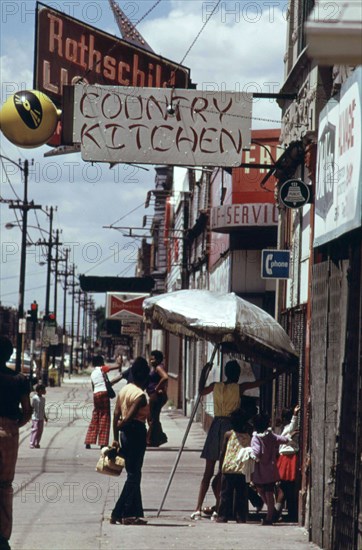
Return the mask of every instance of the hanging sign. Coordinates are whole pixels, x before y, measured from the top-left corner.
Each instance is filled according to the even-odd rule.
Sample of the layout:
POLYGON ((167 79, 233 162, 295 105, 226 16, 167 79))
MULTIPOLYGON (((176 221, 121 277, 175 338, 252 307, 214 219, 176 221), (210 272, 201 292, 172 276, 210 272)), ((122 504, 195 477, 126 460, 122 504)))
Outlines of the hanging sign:
POLYGON ((63 93, 63 86, 82 80, 91 83, 100 83, 110 85, 153 87, 175 86, 179 88, 190 86, 190 70, 184 66, 136 46, 74 18, 49 6, 38 3, 36 13, 35 52, 35 70, 34 81, 35 89, 46 93, 57 105, 61 104, 63 93))
POLYGON ((247 93, 221 92, 155 88, 128 88, 85 85, 80 84, 74 87, 73 142, 80 143, 82 157, 85 161, 198 166, 240 166, 242 149, 250 147, 251 129, 252 95, 247 93))
POLYGON ((107 293, 106 310, 106 319, 119 319, 127 322, 131 322, 136 320, 141 321, 143 317, 143 307, 142 309, 143 300, 150 295, 149 294, 123 293, 107 293))
POLYGON ((299 179, 292 179, 283 183, 280 189, 280 199, 283 205, 289 208, 299 208, 303 206, 309 202, 310 196, 310 190, 308 185, 303 181, 299 179))
POLYGON ((362 132, 362 70, 360 66, 342 85, 340 97, 331 99, 322 111, 319 119, 318 148, 315 201, 314 248, 323 245, 350 231, 360 228, 362 224, 362 188, 361 184, 362 174, 362 152, 361 148, 362 132))
POLYGON ((290 276, 290 250, 276 250, 264 249, 262 251, 261 274, 261 278, 266 279, 288 279, 290 276))

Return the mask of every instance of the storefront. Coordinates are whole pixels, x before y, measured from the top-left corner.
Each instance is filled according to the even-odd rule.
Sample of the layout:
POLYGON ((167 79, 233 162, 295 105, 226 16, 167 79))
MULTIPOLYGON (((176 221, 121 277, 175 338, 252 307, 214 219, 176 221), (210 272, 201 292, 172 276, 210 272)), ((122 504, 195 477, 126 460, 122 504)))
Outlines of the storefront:
POLYGON ((360 357, 361 335, 361 263, 362 259, 361 222, 362 195, 361 162, 361 67, 344 83, 339 96, 331 99, 321 113, 319 123, 314 229, 314 243, 315 262, 313 267, 311 365, 311 522, 312 540, 326 548, 358 548, 358 524, 361 532, 361 507, 359 487, 361 483, 361 395, 360 391, 362 374, 360 357))

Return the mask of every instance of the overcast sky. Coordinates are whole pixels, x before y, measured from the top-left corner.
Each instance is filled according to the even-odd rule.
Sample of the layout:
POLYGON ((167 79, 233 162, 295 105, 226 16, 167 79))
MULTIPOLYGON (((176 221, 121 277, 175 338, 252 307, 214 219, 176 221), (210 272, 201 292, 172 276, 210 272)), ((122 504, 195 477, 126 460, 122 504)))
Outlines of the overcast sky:
MULTIPOLYGON (((53 229, 62 229, 61 242, 71 248, 77 273, 101 276, 133 276, 139 240, 126 238, 118 231, 102 228, 106 225, 142 226, 143 214, 153 214, 153 208, 143 209, 147 191, 153 189, 155 173, 151 165, 145 170, 122 164, 110 170, 109 165, 99 164, 93 166, 81 160, 80 154, 43 158, 49 147, 45 146, 35 149, 22 149, 13 145, 0 133, 0 154, 16 161, 35 159, 30 173, 28 198, 38 204, 55 208, 53 229)), ((277 92, 283 81, 283 61, 286 39, 286 2, 250 1, 245 0, 238 2, 220 2, 219 8, 208 23, 183 63, 191 69, 191 77, 200 89, 206 86, 222 91, 277 92)), ((24 89, 32 89, 36 1, 3 1, 1 5, 1 104, 14 92, 24 89)), ((138 28, 155 52, 176 62, 181 62, 217 1, 203 2, 196 0, 163 0, 142 21, 138 28)), ((1 203, 1 305, 17 307, 18 297, 21 230, 16 228, 6 231, 5 224, 16 220, 15 211, 9 209, 7 204, 1 203)), ((68 1, 62 2, 42 2, 114 35, 120 34, 107 1, 68 1)), ((37 299, 40 311, 45 308, 46 267, 38 264, 43 260, 40 247, 28 247, 25 310, 37 299)), ((252 128, 275 128, 279 126, 280 110, 275 100, 254 100, 252 128)), ((24 197, 20 170, 4 160, 1 166, 1 199, 13 199, 24 197)), ((135 24, 155 4, 155 0, 121 1, 120 5, 135 24)), ((28 224, 49 230, 49 221, 44 211, 29 211, 28 224)), ((38 229, 28 228, 31 240, 48 239, 46 234, 41 235, 38 229)), ((96 305, 105 305, 105 295, 94 294, 96 305)), ((62 292, 59 288, 58 299, 60 303, 58 321, 62 322, 62 292)))

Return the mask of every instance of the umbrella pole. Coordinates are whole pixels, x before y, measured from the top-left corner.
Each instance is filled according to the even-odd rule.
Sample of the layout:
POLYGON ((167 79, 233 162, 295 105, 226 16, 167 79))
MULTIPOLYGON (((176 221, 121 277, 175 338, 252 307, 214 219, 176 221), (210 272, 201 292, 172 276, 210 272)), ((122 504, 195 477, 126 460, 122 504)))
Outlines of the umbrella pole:
MULTIPOLYGON (((169 478, 162 500, 157 513, 157 518, 160 515, 175 473, 185 445, 188 435, 200 401, 201 397, 200 393, 198 393, 197 398, 190 416, 188 424, 179 450, 173 467, 171 472, 169 478)), ((212 354, 208 363, 210 364, 209 369, 207 370, 206 379, 211 369, 213 361, 215 357, 218 347, 218 343, 214 347, 212 354)))

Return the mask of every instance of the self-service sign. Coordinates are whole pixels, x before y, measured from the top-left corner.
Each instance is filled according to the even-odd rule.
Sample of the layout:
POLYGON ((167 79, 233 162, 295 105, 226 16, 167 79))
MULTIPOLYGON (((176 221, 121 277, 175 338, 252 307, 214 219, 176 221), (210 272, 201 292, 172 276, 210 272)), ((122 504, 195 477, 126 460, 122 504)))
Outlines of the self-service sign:
POLYGON ((271 250, 267 249, 262 251, 261 274, 261 278, 266 279, 288 279, 290 276, 290 250, 271 250))

